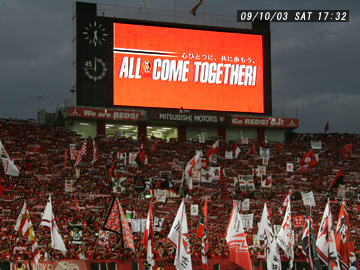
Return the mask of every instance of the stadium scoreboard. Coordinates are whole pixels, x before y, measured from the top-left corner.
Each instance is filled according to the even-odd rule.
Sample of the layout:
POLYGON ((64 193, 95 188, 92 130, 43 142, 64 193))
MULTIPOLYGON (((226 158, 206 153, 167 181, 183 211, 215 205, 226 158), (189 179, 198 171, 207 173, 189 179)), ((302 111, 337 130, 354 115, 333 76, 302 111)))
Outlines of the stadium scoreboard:
POLYGON ((255 27, 251 29, 221 28, 131 20, 96 16, 96 4, 76 3, 75 36, 73 40, 76 49, 73 61, 76 72, 74 85, 76 89, 76 104, 83 106, 140 108, 178 110, 182 107, 192 111, 244 113, 271 115, 271 80, 270 47, 270 31, 268 27, 255 27))

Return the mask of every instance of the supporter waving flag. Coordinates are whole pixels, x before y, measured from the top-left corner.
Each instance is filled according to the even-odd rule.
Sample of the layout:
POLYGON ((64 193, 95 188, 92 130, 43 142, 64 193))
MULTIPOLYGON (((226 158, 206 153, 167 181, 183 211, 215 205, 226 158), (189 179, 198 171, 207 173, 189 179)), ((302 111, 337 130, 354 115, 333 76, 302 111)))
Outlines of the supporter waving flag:
POLYGON ((209 268, 209 263, 207 259, 207 252, 209 247, 207 230, 208 210, 207 200, 206 200, 199 226, 198 225, 197 237, 202 238, 201 249, 201 253, 203 269, 206 270, 210 269, 209 268))
POLYGON ((317 162, 314 151, 312 150, 309 151, 309 152, 304 155, 301 159, 299 163, 300 166, 303 166, 307 164, 311 167, 311 166, 315 166, 317 163, 317 162))
POLYGON ((275 236, 272 229, 267 208, 267 206, 266 201, 264 205, 264 206, 257 236, 259 240, 265 240, 266 245, 265 250, 265 254, 267 262, 267 269, 280 270, 281 270, 281 259, 278 245, 277 244, 275 236))
POLYGON ((350 251, 351 251, 349 242, 350 236, 349 218, 347 212, 345 201, 343 201, 339 214, 335 233, 335 238, 336 248, 339 260, 340 265, 340 269, 344 270, 348 270, 350 267, 350 251))
POLYGON ((93 164, 97 161, 99 156, 98 154, 98 150, 94 139, 93 141, 93 151, 92 164, 93 164))
POLYGON ((248 150, 246 154, 249 155, 250 154, 255 155, 256 153, 256 148, 255 141, 254 139, 252 147, 248 150))
POLYGON ((201 167, 201 154, 199 151, 188 163, 185 169, 185 174, 186 178, 189 178, 192 174, 192 169, 200 169, 201 167))
POLYGON ((60 250, 65 257, 67 250, 64 243, 62 238, 59 232, 59 230, 56 224, 55 219, 52 208, 51 196, 50 195, 43 214, 42 219, 40 225, 42 226, 46 226, 50 228, 52 247, 54 249, 60 250))
POLYGON ((294 242, 292 226, 290 196, 289 199, 285 214, 281 228, 278 234, 277 241, 278 244, 283 250, 289 260, 289 266, 290 270, 293 266, 294 254, 294 242))
POLYGON ((80 207, 75 193, 74 196, 75 206, 78 213, 80 214, 80 207))
POLYGON ((289 203, 292 191, 290 188, 288 195, 286 196, 284 201, 282 205, 279 209, 279 216, 282 216, 284 214, 288 204, 289 203))
POLYGON ((136 250, 135 249, 133 236, 132 234, 128 223, 122 207, 115 195, 114 197, 108 211, 108 212, 102 227, 102 230, 105 230, 113 232, 121 236, 123 249, 125 249, 125 242, 128 249, 136 250))
POLYGON ((321 266, 315 247, 314 249, 313 241, 314 237, 312 231, 311 209, 311 206, 309 206, 303 228, 301 243, 300 247, 307 260, 309 264, 311 269, 321 270, 321 266))
POLYGON ((7 153, 0 139, 0 155, 4 168, 5 173, 6 175, 15 176, 19 176, 19 170, 15 165, 13 161, 14 160, 11 160, 9 155, 7 153))
POLYGON ((236 142, 234 143, 233 156, 234 158, 238 158, 239 154, 240 154, 241 150, 237 143, 236 142))
POLYGON ((135 159, 135 161, 140 168, 142 168, 145 162, 145 155, 144 144, 142 143, 135 159))
POLYGON ((176 251, 174 263, 175 267, 179 270, 192 270, 191 256, 191 252, 189 239, 187 222, 186 211, 184 201, 183 199, 176 216, 170 231, 167 238, 170 242, 176 249, 176 251))
POLYGON ((324 129, 324 133, 326 133, 329 129, 329 121, 327 121, 325 126, 324 129))
POLYGON ((240 266, 246 270, 252 270, 252 267, 250 255, 246 239, 246 237, 241 220, 241 216, 239 212, 240 209, 239 202, 234 202, 232 211, 225 237, 227 243, 229 247, 229 260, 235 263, 240 266))
POLYGON ((316 242, 316 248, 320 259, 325 265, 329 270, 339 270, 340 268, 339 262, 336 249, 334 232, 332 228, 332 217, 330 209, 330 201, 328 201, 323 214, 322 220, 320 225, 316 242))
POLYGON ((218 154, 219 144, 219 140, 217 140, 206 152, 207 159, 208 157, 209 159, 212 155, 217 154, 218 154))
POLYGON ((87 141, 85 140, 80 150, 77 155, 75 165, 75 167, 79 165, 83 159, 83 158, 86 154, 87 145, 87 141))
POLYGON ((340 184, 342 185, 344 184, 343 180, 343 176, 342 169, 340 169, 337 173, 331 184, 330 189, 337 188, 340 184))
POLYGON ((159 141, 159 139, 156 139, 150 149, 151 152, 155 151, 157 145, 159 141))
POLYGON ((30 241, 32 249, 33 258, 35 262, 36 266, 39 262, 39 260, 41 256, 39 252, 37 241, 36 237, 35 236, 34 229, 31 221, 30 214, 27 208, 26 202, 25 202, 16 222, 15 228, 15 231, 20 231, 24 237, 27 237, 30 241))
POLYGON ((148 213, 145 230, 144 233, 142 240, 142 244, 146 247, 147 251, 147 263, 153 266, 155 265, 153 247, 153 200, 151 199, 150 207, 148 213))

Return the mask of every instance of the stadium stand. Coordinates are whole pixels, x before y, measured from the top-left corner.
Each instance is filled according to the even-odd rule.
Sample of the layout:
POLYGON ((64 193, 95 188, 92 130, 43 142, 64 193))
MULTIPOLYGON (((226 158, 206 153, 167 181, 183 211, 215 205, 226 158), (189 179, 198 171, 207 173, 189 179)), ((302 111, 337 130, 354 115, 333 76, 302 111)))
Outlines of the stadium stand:
MULTIPOLYGON (((273 225, 281 225, 283 218, 278 212, 286 196, 291 188, 292 215, 301 216, 306 214, 306 208, 302 201, 301 192, 313 191, 316 203, 312 210, 316 235, 327 200, 331 199, 331 209, 335 227, 342 198, 337 196, 337 188, 329 189, 338 169, 342 169, 346 187, 345 196, 350 221, 351 237, 355 245, 356 257, 360 257, 360 213, 359 209, 360 175, 360 136, 353 134, 294 134, 278 148, 279 144, 272 142, 255 142, 256 153, 249 151, 254 142, 249 140, 248 144, 237 143, 241 149, 238 159, 225 159, 225 151, 232 151, 234 142, 221 140, 216 164, 211 165, 224 169, 229 198, 221 198, 219 179, 202 183, 194 183, 193 189, 181 188, 182 171, 197 149, 205 152, 214 143, 215 139, 200 143, 196 141, 181 141, 174 139, 167 141, 159 140, 154 151, 150 151, 155 139, 146 139, 139 141, 122 137, 94 137, 98 151, 98 160, 92 165, 93 141, 90 137, 86 139, 88 147, 86 155, 79 165, 76 173, 73 167, 75 160, 70 159, 69 144, 75 144, 78 151, 85 140, 73 132, 62 128, 39 124, 32 121, 11 119, 0 119, 0 138, 6 150, 20 170, 19 177, 5 175, 4 170, 0 170, 0 183, 2 187, 0 194, 0 261, 16 261, 27 260, 32 257, 30 242, 20 233, 14 230, 15 223, 25 200, 29 210, 40 250, 42 260, 81 259, 114 259, 123 261, 146 258, 146 250, 142 245, 141 219, 146 219, 150 201, 145 195, 165 187, 173 190, 163 203, 161 199, 154 204, 154 217, 163 218, 162 226, 155 233, 154 249, 157 259, 174 260, 174 249, 166 238, 183 196, 169 196, 180 192, 185 198, 193 258, 200 258, 201 239, 196 237, 196 233, 205 199, 208 199, 209 214, 208 231, 210 246, 208 254, 210 258, 228 258, 228 249, 224 237, 234 200, 250 199, 250 209, 241 213, 254 213, 253 229, 246 229, 251 255, 254 260, 264 258, 262 244, 254 240, 264 204, 267 201, 273 225), (101 229, 111 200, 115 194, 126 212, 132 212, 132 226, 135 243, 135 253, 122 248, 120 237, 113 234, 103 237, 101 229), (61 234, 68 250, 65 256, 50 247, 51 240, 48 228, 39 225, 49 195, 52 195, 53 211, 61 234), (255 175, 254 180, 255 190, 241 190, 239 184, 234 185, 234 180, 240 175, 254 175, 254 169, 264 164, 258 153, 260 146, 270 149, 270 156, 265 174, 272 177, 272 187, 261 187, 261 178, 255 175), (136 153, 143 141, 148 158, 147 164, 141 169, 136 164, 124 166, 113 161, 121 153, 136 153), (300 158, 311 149, 311 141, 321 141, 321 149, 314 152, 318 155, 318 163, 305 172, 296 172, 300 158), (80 245, 72 243, 71 225, 75 223, 82 223, 82 239, 80 245), (348 144, 353 144, 351 155, 345 156, 340 148, 348 144), (65 180, 72 180, 73 192, 65 191, 65 180), (198 205, 199 215, 190 215, 190 205, 198 205), (294 172, 287 172, 286 167, 287 163, 294 163, 294 172), (122 179, 122 185, 113 188, 112 177, 114 181, 122 179), (74 194, 76 195, 80 209, 80 213, 75 209, 74 194), (65 164, 65 153, 67 153, 67 164, 65 164)), ((295 239, 297 248, 302 228, 295 226, 295 239)), ((303 259, 302 255, 296 251, 296 258, 303 259)))

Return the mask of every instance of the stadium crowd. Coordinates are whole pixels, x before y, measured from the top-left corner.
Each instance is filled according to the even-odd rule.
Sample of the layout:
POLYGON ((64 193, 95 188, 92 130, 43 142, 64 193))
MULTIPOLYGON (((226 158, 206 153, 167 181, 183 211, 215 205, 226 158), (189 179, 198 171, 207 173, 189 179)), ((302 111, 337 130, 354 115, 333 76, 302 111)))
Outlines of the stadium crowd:
MULTIPOLYGON (((156 140, 156 147, 151 150, 156 138, 142 138, 138 140, 115 136, 94 138, 98 153, 98 159, 93 163, 93 139, 87 138, 87 152, 77 169, 73 169, 75 160, 70 157, 69 144, 75 144, 76 149, 80 149, 85 139, 64 128, 39 124, 29 120, 0 119, 0 139, 7 152, 21 171, 19 176, 7 176, 1 168, 0 177, 0 261, 17 261, 31 258, 31 247, 28 239, 13 229, 25 199, 43 260, 78 259, 117 259, 146 258, 146 251, 141 242, 143 232, 134 231, 135 253, 128 249, 123 250, 119 236, 112 234, 103 237, 102 226, 113 196, 117 196, 124 210, 132 214, 131 219, 146 219, 151 200, 147 195, 159 188, 171 189, 180 195, 158 201, 154 198, 154 217, 163 218, 162 226, 155 233, 154 245, 156 258, 174 260, 174 249, 166 238, 183 197, 185 199, 193 258, 201 258, 201 238, 197 238, 196 234, 205 200, 208 199, 209 216, 208 231, 210 246, 208 254, 210 258, 228 258, 228 248, 224 238, 234 200, 250 199, 250 208, 241 213, 254 213, 253 229, 246 229, 252 259, 263 258, 262 243, 254 241, 264 204, 267 202, 273 225, 281 225, 283 218, 279 211, 286 196, 291 188, 292 216, 306 215, 306 208, 302 201, 301 192, 313 191, 316 203, 312 210, 315 236, 326 204, 329 198, 335 227, 342 199, 338 197, 336 188, 329 188, 338 170, 342 168, 344 183, 346 187, 346 201, 350 224, 351 235, 357 257, 360 257, 360 213, 359 209, 360 175, 360 135, 348 134, 293 134, 284 142, 275 146, 275 142, 262 142, 249 140, 247 144, 237 141, 241 151, 238 158, 225 159, 226 152, 233 151, 235 141, 221 140, 216 162, 210 165, 224 169, 229 196, 225 199, 220 189, 219 179, 193 184, 193 188, 181 187, 182 171, 198 149, 204 152, 218 139, 213 138, 201 143, 197 140, 183 141, 172 139, 168 141, 156 140), (57 224, 68 251, 64 257, 59 251, 51 249, 49 227, 39 226, 49 195, 52 195, 53 210, 57 224), (240 189, 240 184, 233 181, 240 175, 253 175, 256 168, 263 165, 263 159, 258 156, 260 147, 270 149, 270 157, 266 166, 266 175, 271 176, 272 186, 261 187, 261 177, 254 175, 255 190, 240 189), (318 155, 318 163, 305 172, 296 171, 300 158, 311 149, 311 141, 321 141, 321 149, 313 151, 318 155), (113 161, 122 153, 137 153, 142 142, 147 156, 147 163, 141 168, 135 164, 125 165, 113 161), (82 224, 82 239, 80 244, 73 244, 71 233, 72 224, 82 224), (341 147, 352 143, 352 153, 345 157, 341 147), (113 179, 123 179, 121 188, 113 188, 113 179), (190 205, 198 205, 198 215, 191 215, 190 205), (65 190, 65 180, 72 180, 72 191, 65 190), (287 163, 294 163, 294 172, 286 171, 287 163), (74 194, 80 206, 80 212, 75 208, 74 194)), ((297 248, 302 227, 295 227, 295 239, 297 248)), ((301 257, 300 251, 296 250, 296 256, 301 257)))

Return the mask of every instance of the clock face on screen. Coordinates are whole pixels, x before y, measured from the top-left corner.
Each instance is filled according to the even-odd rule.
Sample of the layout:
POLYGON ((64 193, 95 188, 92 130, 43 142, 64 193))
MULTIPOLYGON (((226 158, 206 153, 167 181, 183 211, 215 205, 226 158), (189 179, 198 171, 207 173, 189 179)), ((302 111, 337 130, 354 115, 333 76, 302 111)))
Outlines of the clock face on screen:
POLYGON ((91 45, 95 47, 100 46, 107 40, 108 35, 106 31, 106 29, 101 23, 97 23, 95 20, 94 22, 90 22, 86 27, 85 25, 85 29, 83 32, 84 36, 85 34, 85 40, 89 43, 87 44, 91 45))

